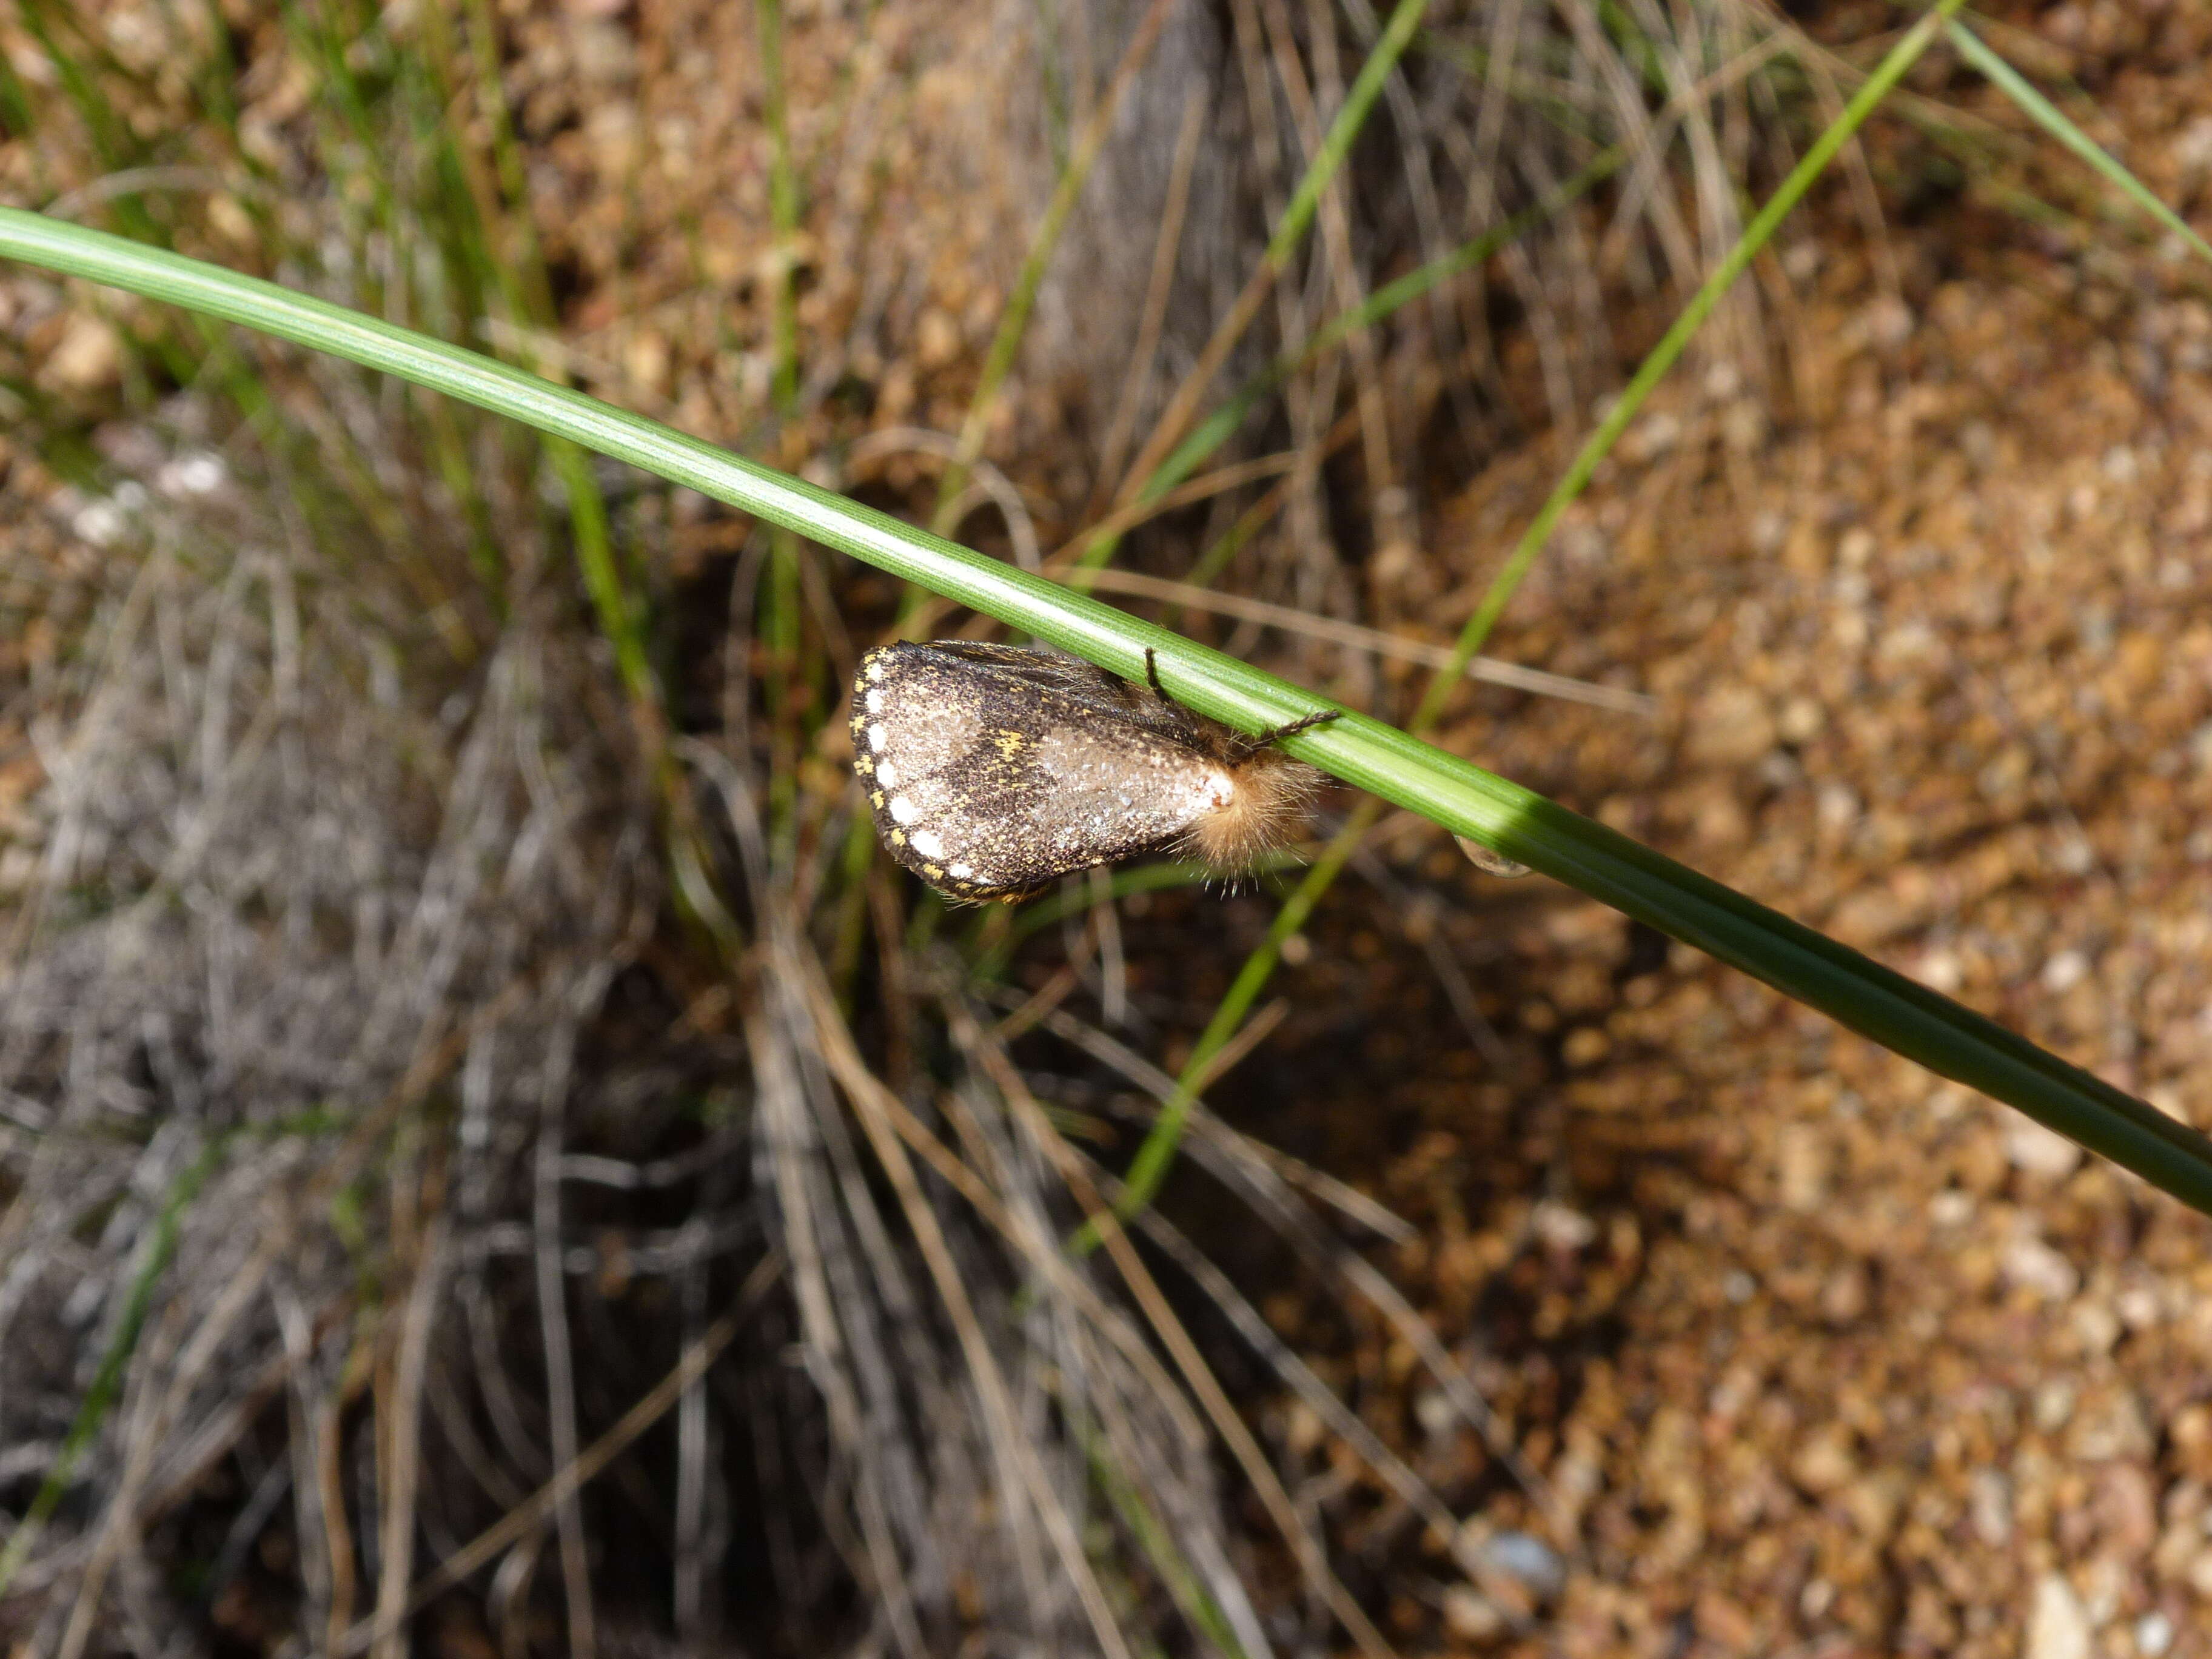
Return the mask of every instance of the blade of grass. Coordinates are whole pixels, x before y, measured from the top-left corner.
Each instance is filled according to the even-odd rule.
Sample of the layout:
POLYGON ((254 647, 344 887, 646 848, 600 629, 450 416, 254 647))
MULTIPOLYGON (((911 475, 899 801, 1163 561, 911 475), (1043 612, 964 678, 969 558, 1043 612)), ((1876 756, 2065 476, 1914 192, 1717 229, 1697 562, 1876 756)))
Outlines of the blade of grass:
MULTIPOLYGON (((1022 940, 1099 902, 1098 896, 1089 888, 1055 890, 1019 908, 997 931, 998 938, 975 953, 971 976, 985 982, 1000 977, 1015 946, 1022 940)), ((1219 872, 1205 865, 1169 860, 1114 870, 1107 887, 1107 900, 1115 902, 1135 895, 1219 883, 1219 872)), ((1302 867, 1296 854, 1285 852, 1266 854, 1239 878, 1255 881, 1302 867)), ((970 933, 971 951, 992 921, 1008 913, 994 908, 970 933)))
MULTIPOLYGON (((787 528, 771 530, 767 578, 763 586, 759 634, 764 654, 763 688, 771 738, 767 799, 771 840, 786 864, 796 843, 797 767, 803 709, 809 705, 814 665, 805 660, 798 540, 787 528)), ((769 198, 774 249, 770 276, 772 405, 779 422, 790 421, 797 410, 799 381, 794 260, 801 210, 791 150, 784 64, 785 14, 781 0, 754 0, 756 31, 762 62, 765 118, 770 138, 769 198)))
POLYGON ((967 487, 969 467, 981 451, 998 392, 1012 366, 1052 256, 1085 185, 1113 130, 1124 97, 1153 50, 1173 6, 1173 0, 1153 0, 1140 21, 1065 167, 1036 231, 993 339, 959 436, 957 458, 943 474, 931 526, 939 535, 951 532, 952 508, 967 487))
POLYGON ((755 12, 764 91, 764 118, 771 139, 769 186, 771 225, 775 239, 771 273, 773 374, 772 395, 778 413, 788 416, 798 398, 798 340, 793 252, 799 217, 799 199, 789 138, 783 50, 785 23, 782 0, 755 0, 755 12))
MULTIPOLYGON (((502 78, 497 19, 489 0, 435 0, 425 9, 429 64, 444 105, 452 105, 464 82, 450 4, 465 8, 477 113, 488 128, 490 167, 455 133, 448 133, 441 155, 464 187, 456 202, 469 210, 463 246, 478 267, 468 274, 481 293, 498 297, 505 320, 526 331, 516 338, 554 332, 557 307, 528 202, 526 168, 502 78)), ((653 773, 678 900, 687 916, 725 950, 733 947, 738 930, 711 878, 692 796, 681 784, 669 747, 665 706, 649 654, 645 600, 627 582, 607 506, 591 465, 589 449, 542 425, 544 454, 567 502, 573 553, 602 634, 613 651, 635 730, 653 773)), ((524 368, 535 368, 526 351, 524 368)))
MULTIPOLYGON (((1131 505, 1188 428, 1201 398, 1310 230, 1323 195, 1356 140, 1371 108, 1424 19, 1428 0, 1399 0, 1287 204, 1255 270, 1163 412, 1114 500, 1117 507, 1131 505)), ((1118 536, 1094 535, 1078 560, 1079 568, 1092 569, 1111 559, 1118 536)))
POLYGON ((130 1282, 124 1310, 93 1378, 80 1401, 54 1463, 0 1554, 0 1600, 23 1564, 69 1488, 77 1465, 120 1395, 125 1369, 135 1352, 158 1284, 173 1256, 184 1213, 222 1159, 227 1140, 217 1137, 172 1182, 137 1272, 130 1282))
MULTIPOLYGON (((482 356, 264 282, 21 210, 0 209, 0 254, 240 324, 404 378, 647 471, 987 613, 1135 681, 1151 648, 1170 692, 1199 711, 1252 732, 1313 711, 1313 694, 1097 602, 654 422, 482 356)), ((2212 1140, 1949 1000, 1662 855, 1387 724, 1348 710, 1338 720, 1288 740, 1285 747, 1343 779, 1540 871, 1735 966, 1917 1063, 2013 1105, 2212 1215, 2212 1140)))
MULTIPOLYGON (((1358 331, 1372 327, 1455 276, 1474 270, 1535 228, 1549 222, 1629 161, 1636 153, 1635 146, 1620 143, 1600 151, 1579 172, 1536 204, 1457 247, 1383 285, 1361 304, 1335 316, 1297 350, 1282 354, 1183 438, 1131 497, 1133 506, 1156 502, 1231 437, 1257 404, 1358 331)), ((1703 96, 1734 82, 1779 53, 1779 40, 1756 48, 1701 82, 1692 92, 1703 96)), ((1110 522, 1093 528, 1081 562, 1093 568, 1109 556, 1119 533, 1110 522)), ((1659 112, 1663 120, 1686 106, 1686 94, 1659 112)))
POLYGON ((1214 1649, 1230 1659, 1246 1659, 1246 1652, 1217 1601, 1207 1592, 1198 1574, 1180 1555, 1173 1529, 1163 1522, 1094 1425, 1078 1420, 1073 1425, 1092 1477, 1155 1569, 1184 1620, 1214 1649))
MULTIPOLYGON (((1821 133, 1668 330, 1583 445, 1516 544, 1462 630, 1454 649, 1459 665, 1481 648, 1495 623, 1563 516, 1706 319, 1814 184, 1933 40, 1937 30, 1960 7, 1963 0, 1940 0, 1899 41, 1855 93, 1837 120, 1821 133)), ((1439 672, 1412 724, 1419 730, 1434 720, 1453 687, 1439 672)))
MULTIPOLYGON (((1963 2, 1938 0, 1858 88, 1838 120, 1820 135, 1670 326, 1577 454, 1499 570, 1458 637, 1446 664, 1436 671, 1408 727, 1416 735, 1433 726, 1463 674, 1565 514, 1711 313, 1811 185, 1963 2)), ((1179 1076, 1177 1094, 1163 1109, 1129 1166, 1123 1201, 1131 1213, 1152 1200, 1170 1166, 1194 1100, 1192 1091, 1216 1052, 1231 1041, 1271 976, 1285 941, 1302 924, 1375 816, 1364 808, 1357 811, 1279 915, 1263 942, 1251 953, 1202 1033, 1179 1076)), ((1518 854, 1478 835, 1474 839, 1527 864, 1518 854)))
POLYGON ((1601 155, 1547 198, 1436 259, 1429 261, 1376 289, 1363 303, 1335 316, 1297 350, 1282 354, 1191 431, 1161 463, 1133 498, 1132 505, 1149 504, 1171 490, 1232 436, 1257 404, 1357 331, 1379 325, 1402 307, 1423 296, 1452 277, 1477 268, 1524 234, 1553 217, 1620 167, 1629 152, 1616 146, 1601 155))
POLYGON ((125 1371, 141 1337, 157 1285, 174 1257, 185 1215, 237 1141, 325 1134, 347 1125, 344 1116, 313 1107, 268 1125, 224 1132, 211 1138, 196 1158, 172 1179, 136 1272, 131 1277, 123 1312, 89 1386, 81 1399, 58 1456, 0 1554, 0 1601, 4 1601, 9 1586, 27 1561, 46 1525, 65 1497, 79 1462, 118 1399, 125 1371))
MULTIPOLYGON (((496 19, 486 0, 465 0, 477 115, 488 131, 493 172, 488 178, 475 155, 455 137, 449 151, 475 202, 476 236, 469 244, 487 263, 477 276, 486 292, 499 295, 509 322, 551 331, 556 307, 535 229, 527 212, 516 205, 529 201, 525 165, 501 77, 496 19)), ((573 446, 556 440, 544 452, 567 501, 574 555, 600 626, 613 651, 635 722, 657 751, 662 722, 659 689, 650 665, 641 609, 624 581, 607 508, 586 457, 573 446)), ((426 11, 447 100, 459 90, 447 0, 436 0, 426 11)))
POLYGON ((1961 55, 2054 138, 2093 168, 2166 229, 2178 236, 2208 262, 2212 262, 2212 246, 2108 151, 2104 150, 1969 27, 1954 17, 1947 25, 1948 38, 1961 55))

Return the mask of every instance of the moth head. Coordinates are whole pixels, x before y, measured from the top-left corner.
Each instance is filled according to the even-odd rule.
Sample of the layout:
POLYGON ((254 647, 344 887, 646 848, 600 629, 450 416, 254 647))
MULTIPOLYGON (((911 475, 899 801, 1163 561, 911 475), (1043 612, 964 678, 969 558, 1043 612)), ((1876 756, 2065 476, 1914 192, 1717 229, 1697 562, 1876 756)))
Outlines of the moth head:
POLYGON ((1269 746, 1215 760, 1206 781, 1212 807, 1195 819, 1184 836, 1187 850, 1224 872, 1243 871, 1267 854, 1289 845, 1303 830, 1310 806, 1323 780, 1320 771, 1269 746))

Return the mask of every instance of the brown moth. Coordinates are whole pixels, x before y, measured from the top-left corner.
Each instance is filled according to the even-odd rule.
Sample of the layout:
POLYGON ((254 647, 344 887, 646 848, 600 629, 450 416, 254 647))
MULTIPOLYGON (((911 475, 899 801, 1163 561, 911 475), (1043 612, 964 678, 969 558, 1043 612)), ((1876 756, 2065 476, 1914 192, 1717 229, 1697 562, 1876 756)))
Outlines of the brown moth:
POLYGON ((1322 774, 1274 748, 1279 739, 1337 717, 1330 709, 1257 735, 1243 734, 1173 702, 1160 684, 1153 653, 1146 653, 1148 687, 1139 687, 1078 658, 1002 645, 953 641, 896 644, 869 652, 855 676, 851 720, 855 765, 880 837, 898 862, 951 897, 977 902, 1026 898, 1065 875, 1144 854, 1175 849, 1232 872, 1296 835, 1322 774))

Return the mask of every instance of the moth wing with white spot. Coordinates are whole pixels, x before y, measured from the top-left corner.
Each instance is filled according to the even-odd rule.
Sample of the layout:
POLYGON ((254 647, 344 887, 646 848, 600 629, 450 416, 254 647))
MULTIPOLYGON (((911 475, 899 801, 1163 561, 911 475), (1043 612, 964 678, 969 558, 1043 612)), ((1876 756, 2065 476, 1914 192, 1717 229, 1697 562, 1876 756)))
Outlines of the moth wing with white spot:
POLYGON ((1089 665, 1004 647, 902 643, 868 654, 856 682, 854 713, 855 757, 879 835, 899 862, 944 891, 970 899, 1014 898, 1036 891, 1060 876, 1170 845, 1220 799, 1227 784, 1217 766, 1145 718, 1150 699, 1089 665))

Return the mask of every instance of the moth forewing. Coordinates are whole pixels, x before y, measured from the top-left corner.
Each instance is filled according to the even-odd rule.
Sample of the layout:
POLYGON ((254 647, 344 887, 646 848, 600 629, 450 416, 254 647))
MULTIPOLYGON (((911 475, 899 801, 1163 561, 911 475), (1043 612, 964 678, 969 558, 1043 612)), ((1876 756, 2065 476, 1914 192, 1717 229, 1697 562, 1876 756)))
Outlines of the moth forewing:
POLYGON ((1238 869, 1295 836, 1321 775, 1274 749, 1080 659, 1002 645, 945 641, 896 644, 868 653, 855 679, 852 720, 855 763, 879 835, 897 861, 947 895, 970 901, 1026 897, 1064 875, 1150 852, 1185 849, 1223 870, 1238 869))

